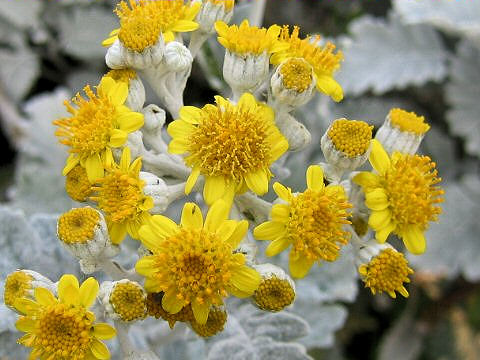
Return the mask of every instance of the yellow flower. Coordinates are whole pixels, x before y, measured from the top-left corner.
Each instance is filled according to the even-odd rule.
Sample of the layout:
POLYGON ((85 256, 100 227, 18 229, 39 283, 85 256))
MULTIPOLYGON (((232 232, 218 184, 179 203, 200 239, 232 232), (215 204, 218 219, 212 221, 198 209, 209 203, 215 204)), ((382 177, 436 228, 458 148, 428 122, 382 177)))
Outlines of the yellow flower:
POLYGON ((130 110, 124 103, 128 95, 128 88, 125 83, 117 82, 109 77, 103 77, 97 89, 96 95, 88 85, 84 88, 88 101, 78 94, 71 100, 78 108, 73 107, 69 102, 65 101, 66 108, 72 116, 56 120, 52 123, 58 126, 55 135, 61 138, 60 143, 69 146, 70 155, 63 170, 63 175, 67 175, 77 164, 85 167, 89 181, 93 183, 97 179, 103 177, 105 165, 112 160, 111 148, 121 147, 126 141, 128 133, 135 131, 143 126, 144 119, 142 114, 130 110))
POLYGON ((349 215, 347 209, 352 206, 347 200, 342 186, 334 185, 324 186, 322 167, 314 165, 309 167, 306 172, 307 188, 304 192, 297 195, 292 194, 291 189, 287 188, 279 183, 274 183, 274 189, 277 194, 285 203, 277 204, 272 207, 271 216, 272 220, 259 225, 254 230, 254 236, 260 240, 272 240, 266 250, 266 256, 275 256, 292 245, 289 263, 290 271, 293 277, 300 278, 304 277, 316 261, 335 261, 339 255, 340 246, 348 243, 350 234, 342 229, 342 225, 351 223, 346 219, 349 215))
POLYGON ((115 162, 107 170, 105 177, 97 180, 97 185, 91 188, 98 193, 91 198, 105 214, 107 224, 111 240, 113 244, 118 244, 122 242, 127 232, 133 239, 138 239, 138 231, 141 226, 148 222, 151 216, 148 210, 152 209, 154 205, 153 199, 143 193, 144 181, 139 178, 140 171, 142 166, 141 158, 137 158, 131 163, 130 149, 126 146, 123 150, 119 166, 115 162))
POLYGON ((28 294, 29 290, 31 290, 32 286, 33 277, 29 274, 21 270, 17 270, 6 277, 5 281, 4 294, 4 304, 10 307, 13 307, 16 299, 26 297, 28 294))
POLYGON ((407 297, 410 295, 402 283, 410 283, 409 275, 413 274, 413 270, 408 266, 408 262, 405 258, 403 254, 392 248, 386 248, 373 258, 366 264, 362 264, 358 270, 362 278, 365 283, 365 287, 369 287, 371 291, 374 295, 378 293, 387 292, 392 298, 396 298, 395 291, 399 292, 402 296, 407 297))
POLYGON ((399 108, 392 108, 389 113, 389 118, 392 124, 400 129, 401 131, 413 133, 417 135, 423 135, 430 129, 430 125, 427 124, 424 117, 416 115, 414 112, 409 112, 399 108))
POLYGON ((222 331, 227 320, 228 313, 224 307, 212 307, 209 313, 208 319, 205 324, 199 324, 194 320, 190 321, 191 328, 198 335, 205 338, 213 336, 222 331))
POLYGON ((376 240, 383 244, 391 233, 398 235, 403 241, 408 251, 414 254, 422 254, 426 248, 424 232, 428 227, 430 221, 436 221, 441 209, 437 204, 443 201, 442 195, 444 191, 436 185, 442 180, 437 175, 435 165, 428 156, 402 154, 395 151, 390 158, 383 148, 380 142, 373 140, 372 147, 369 160, 376 173, 362 172, 355 177, 354 181, 364 189, 366 199, 365 204, 371 211, 368 225, 376 231, 376 240))
POLYGON ((152 255, 144 257, 137 262, 135 271, 146 277, 145 288, 148 292, 164 292, 162 299, 162 308, 172 314, 178 313, 186 306, 191 305, 196 322, 202 325, 206 324, 212 304, 220 307, 228 293, 241 298, 251 296, 258 287, 261 280, 259 273, 245 265, 245 254, 233 252, 248 231, 248 221, 226 220, 230 209, 224 201, 220 200, 211 205, 204 222, 200 208, 194 203, 186 203, 182 212, 180 225, 161 215, 153 216, 151 222, 140 229, 140 237, 144 246, 151 251, 152 255))
POLYGON ((194 20, 200 8, 200 3, 193 3, 185 4, 184 0, 139 0, 141 1, 130 0, 128 5, 126 1, 121 1, 115 10, 120 20, 120 28, 114 30, 110 33, 110 37, 103 41, 102 46, 111 46, 118 38, 127 49, 142 53, 146 48, 155 45, 158 41, 161 34, 165 42, 173 41, 176 32, 189 32, 197 29, 198 25, 194 20))
POLYGON ((169 145, 169 152, 177 154, 186 154, 185 163, 193 169, 187 181, 185 193, 189 194, 201 173, 206 179, 203 191, 204 199, 209 205, 220 198, 224 198, 227 202, 231 202, 235 193, 245 192, 247 188, 260 195, 265 194, 268 190, 269 179, 272 175, 269 168, 271 164, 281 156, 288 148, 288 143, 274 123, 274 114, 271 108, 264 104, 257 102, 251 94, 244 93, 236 105, 219 96, 215 97, 216 105, 208 104, 201 109, 191 106, 185 106, 180 111, 180 119, 172 122, 168 128, 168 132, 173 138, 169 145))
POLYGON ((265 52, 271 54, 283 50, 289 46, 278 41, 278 39, 281 29, 278 25, 272 25, 267 29, 254 26, 250 26, 248 20, 244 20, 239 26, 235 25, 228 26, 225 22, 219 21, 215 23, 215 28, 218 34, 218 42, 230 51, 241 55, 252 54, 259 55, 265 52))
POLYGON ((235 4, 235 0, 206 0, 206 1, 218 6, 223 5, 227 11, 229 11, 233 10, 235 4))
POLYGON ((343 59, 343 54, 339 51, 334 54, 335 45, 329 42, 324 46, 319 46, 320 36, 313 37, 309 36, 304 39, 299 39, 299 27, 295 26, 290 35, 288 26, 284 26, 280 34, 279 40, 284 44, 290 45, 271 57, 271 63, 277 65, 289 58, 302 58, 312 66, 316 80, 316 84, 318 91, 322 92, 330 96, 337 102, 343 100, 343 91, 340 85, 333 79, 333 73, 340 67, 340 63, 343 59))
POLYGON ((66 174, 65 187, 66 193, 74 200, 80 202, 85 202, 92 191, 90 182, 88 179, 86 171, 87 170, 78 164, 66 174))
POLYGON ((58 299, 48 290, 40 287, 35 289, 35 300, 24 299, 18 299, 15 304, 16 309, 23 314, 16 323, 17 330, 27 333, 17 341, 22 345, 33 348, 29 359, 42 359, 55 360, 78 359, 90 360, 110 358, 109 350, 101 340, 109 339, 115 336, 115 329, 105 323, 95 323, 95 314, 88 310, 95 301, 99 286, 95 278, 87 278, 80 287, 77 279, 72 275, 63 275, 58 283, 58 299))

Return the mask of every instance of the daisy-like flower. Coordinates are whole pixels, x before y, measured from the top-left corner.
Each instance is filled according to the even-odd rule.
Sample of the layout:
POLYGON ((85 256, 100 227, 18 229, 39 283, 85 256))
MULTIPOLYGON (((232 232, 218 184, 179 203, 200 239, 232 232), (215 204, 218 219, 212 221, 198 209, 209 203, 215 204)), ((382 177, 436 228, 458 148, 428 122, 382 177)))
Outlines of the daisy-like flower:
POLYGON ((72 275, 63 275, 60 280, 58 286, 58 298, 51 292, 44 288, 36 288, 34 294, 36 300, 24 299, 18 299, 15 304, 16 308, 22 315, 16 323, 17 330, 27 333, 17 341, 24 346, 32 348, 29 359, 46 359, 53 360, 80 359, 84 360, 109 359, 110 355, 108 348, 101 340, 109 339, 115 336, 115 329, 106 323, 95 323, 95 314, 89 310, 95 300, 99 286, 95 278, 87 278, 80 287, 77 279, 72 275))
POLYGON ((96 195, 91 197, 92 200, 98 203, 98 207, 104 212, 111 240, 113 244, 117 244, 121 243, 127 233, 134 239, 138 239, 138 231, 141 226, 148 222, 151 216, 148 211, 154 207, 154 201, 150 196, 146 196, 143 191, 145 183, 140 177, 140 172, 142 165, 141 158, 138 158, 131 162, 131 156, 129 147, 124 147, 119 165, 113 162, 112 166, 108 168, 104 177, 97 180, 97 184, 91 188, 96 191, 96 195))
POLYGON ((128 88, 125 83, 116 81, 109 77, 103 77, 97 89, 96 95, 87 84, 84 90, 88 98, 87 100, 78 94, 72 100, 76 107, 65 101, 65 105, 71 116, 56 120, 52 123, 58 126, 55 135, 61 138, 60 143, 68 146, 70 154, 63 170, 63 175, 67 175, 78 163, 85 168, 89 181, 92 182, 104 176, 105 165, 112 159, 112 148, 120 147, 126 142, 128 134, 139 129, 143 126, 144 118, 141 113, 134 112, 124 104, 128 94, 128 88))
POLYGON ((172 314, 178 313, 185 307, 191 305, 195 321, 201 325, 206 324, 212 305, 221 306, 224 298, 230 294, 242 298, 251 296, 258 287, 261 280, 259 273, 245 264, 245 255, 234 251, 248 231, 248 221, 227 220, 229 206, 221 199, 211 206, 204 221, 200 208, 194 203, 186 203, 182 212, 180 225, 161 215, 153 216, 151 222, 140 229, 140 237, 144 246, 151 251, 152 255, 143 257, 136 263, 136 271, 146 277, 145 288, 147 292, 164 292, 162 299, 162 308, 172 314))
POLYGON ((353 181, 363 187, 366 199, 365 204, 371 211, 368 225, 376 231, 376 240, 383 244, 391 233, 398 235, 403 241, 408 251, 414 254, 422 254, 426 248, 426 243, 424 233, 431 221, 436 221, 438 216, 441 212, 441 208, 437 205, 443 201, 443 190, 437 184, 442 180, 437 177, 436 166, 428 156, 411 155, 394 152, 390 158, 381 145, 377 140, 373 140, 369 160, 376 173, 368 172, 362 172, 354 177, 353 181))
POLYGON ((205 185, 203 191, 205 201, 210 205, 219 198, 223 198, 230 203, 235 193, 241 193, 249 189, 259 195, 265 194, 268 190, 269 179, 273 175, 268 167, 288 149, 288 143, 274 123, 274 114, 271 108, 264 104, 257 102, 251 94, 245 93, 240 99, 237 105, 219 96, 215 97, 216 105, 208 104, 202 108, 186 106, 180 110, 180 119, 171 123, 168 128, 168 132, 173 138, 169 145, 169 152, 177 154, 186 154, 185 163, 193 169, 187 181, 185 193, 189 194, 201 173, 205 178, 205 185))
POLYGON ((111 70, 104 75, 107 77, 111 77, 116 81, 125 83, 128 87, 128 95, 125 103, 127 106, 135 111, 141 111, 145 102, 145 90, 144 86, 142 82, 138 76, 135 70, 127 68, 128 69, 123 69, 111 70))
POLYGON ((146 301, 147 295, 142 286, 136 282, 125 279, 112 282, 111 281, 103 282, 100 287, 99 298, 105 309, 106 314, 111 318, 115 320, 121 320, 125 322, 131 322, 144 319, 147 314, 147 310, 146 301))
POLYGON ((85 202, 92 191, 91 188, 91 184, 89 180, 85 168, 78 164, 66 174, 65 185, 65 189, 67 194, 74 200, 80 202, 85 202))
POLYGON ((330 96, 336 102, 343 100, 343 91, 340 85, 334 80, 333 75, 336 70, 340 67, 340 63, 343 59, 343 54, 339 51, 335 53, 335 45, 329 42, 322 46, 319 44, 320 40, 320 36, 313 37, 309 36, 304 39, 299 39, 299 27, 295 26, 291 34, 288 26, 284 26, 279 37, 280 42, 289 45, 282 51, 273 54, 270 60, 272 64, 277 65, 289 58, 302 58, 312 66, 316 82, 317 90, 330 96))
POLYGON ((6 306, 15 311, 15 301, 20 298, 33 298, 35 288, 42 287, 53 291, 55 289, 55 285, 49 279, 34 271, 28 270, 18 270, 6 276, 4 288, 4 302, 6 306))
POLYGON ((260 274, 262 278, 262 281, 252 297, 253 303, 261 309, 266 311, 277 312, 292 304, 295 298, 295 285, 292 279, 285 273, 283 269, 271 264, 261 264, 254 267, 260 274))
POLYGON ((350 234, 342 229, 342 225, 351 223, 346 218, 350 215, 347 211, 351 206, 346 197, 344 189, 341 185, 329 185, 325 187, 323 180, 324 176, 322 168, 316 164, 308 167, 306 174, 307 188, 303 193, 292 194, 291 189, 287 188, 279 183, 274 183, 274 189, 277 194, 285 203, 276 204, 272 206, 271 216, 272 220, 259 225, 254 230, 254 236, 260 240, 272 240, 266 250, 266 256, 274 256, 291 246, 289 262, 290 272, 294 278, 302 278, 308 273, 314 262, 327 261, 334 261, 338 258, 341 245, 347 244, 350 234))

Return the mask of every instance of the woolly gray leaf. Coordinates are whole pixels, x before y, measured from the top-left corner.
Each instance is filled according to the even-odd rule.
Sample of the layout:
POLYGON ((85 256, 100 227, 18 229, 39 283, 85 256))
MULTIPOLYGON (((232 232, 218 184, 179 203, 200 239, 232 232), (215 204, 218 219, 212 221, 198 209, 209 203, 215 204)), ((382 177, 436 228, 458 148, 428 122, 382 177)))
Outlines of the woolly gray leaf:
POLYGON ((226 359, 233 360, 257 360, 254 350, 248 343, 243 342, 238 338, 235 337, 227 339, 215 343, 211 348, 206 359, 211 360, 222 360, 226 359))
POLYGON ((26 0, 18 1, 4 0, 0 0, 0 18, 21 29, 25 29, 36 26, 38 23, 39 16, 44 4, 44 2, 36 0, 26 0))
POLYGON ((272 313, 260 313, 260 312, 255 315, 246 319, 243 323, 249 335, 250 334, 255 338, 260 336, 269 337, 275 340, 285 342, 294 340, 308 335, 310 329, 308 323, 297 315, 288 312, 272 313))
POLYGON ((262 344, 263 340, 262 338, 255 342, 258 343, 257 349, 257 355, 259 360, 313 360, 313 358, 306 354, 306 348, 299 344, 283 343, 274 342, 270 343, 262 344))
POLYGON ((470 155, 480 156, 480 120, 478 116, 480 112, 480 104, 478 100, 478 95, 480 92, 480 74, 479 70, 480 64, 480 49, 473 46, 467 41, 463 41, 458 45, 456 57, 453 58, 449 68, 449 78, 451 79, 446 88, 446 99, 452 108, 447 113, 447 120, 453 133, 466 139, 466 150, 470 155))
POLYGON ((364 16, 355 21, 350 25, 351 41, 344 41, 344 48, 345 60, 338 73, 338 81, 342 86, 346 94, 359 95, 368 90, 372 90, 374 94, 382 94, 393 89, 402 89, 412 85, 419 86, 429 81, 440 81, 446 76, 446 55, 439 36, 432 28, 424 25, 405 26, 393 17, 386 21, 381 20, 368 16, 364 16))

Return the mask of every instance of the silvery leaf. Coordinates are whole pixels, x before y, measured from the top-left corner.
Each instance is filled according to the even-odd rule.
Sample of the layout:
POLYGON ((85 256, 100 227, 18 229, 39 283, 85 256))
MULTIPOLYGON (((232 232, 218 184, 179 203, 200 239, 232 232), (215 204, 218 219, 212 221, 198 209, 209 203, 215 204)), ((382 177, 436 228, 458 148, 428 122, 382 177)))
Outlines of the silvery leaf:
POLYGON ((480 119, 478 115, 480 112, 480 104, 478 100, 478 95, 480 92, 480 50, 464 40, 458 46, 456 55, 452 60, 449 69, 449 76, 450 80, 446 88, 446 99, 452 108, 447 111, 447 119, 452 133, 466 139, 465 149, 470 155, 480 156, 480 119))
POLYGON ((443 48, 439 35, 431 27, 424 25, 402 25, 396 18, 392 17, 386 21, 367 16, 363 16, 351 24, 349 30, 352 35, 352 39, 343 43, 345 59, 338 73, 337 80, 342 86, 346 94, 359 95, 369 90, 376 94, 382 94, 393 89, 403 89, 409 86, 419 86, 429 81, 440 81, 446 76, 446 53, 443 48))
POLYGON ((4 0, 0 0, 0 20, 4 20, 21 29, 26 29, 30 27, 34 27, 38 24, 39 16, 41 12, 44 5, 44 2, 36 0, 24 0, 18 1, 4 0))
POLYGON ((269 342, 265 342, 263 338, 258 338, 257 341, 253 341, 257 344, 257 359, 260 360, 313 360, 313 358, 306 354, 306 350, 305 347, 299 344, 285 343, 269 342))
POLYGON ((247 333, 252 334, 253 337, 269 337, 274 340, 283 342, 290 341, 306 336, 310 330, 308 323, 299 316, 288 312, 285 311, 277 313, 260 312, 243 322, 244 326, 247 330, 247 333))

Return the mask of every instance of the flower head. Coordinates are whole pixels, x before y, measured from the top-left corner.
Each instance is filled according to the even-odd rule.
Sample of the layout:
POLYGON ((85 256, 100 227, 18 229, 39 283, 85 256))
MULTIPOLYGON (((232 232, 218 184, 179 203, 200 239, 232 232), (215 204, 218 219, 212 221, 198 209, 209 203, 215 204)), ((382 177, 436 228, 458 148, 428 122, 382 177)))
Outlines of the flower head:
POLYGON ((65 185, 65 189, 68 195, 74 200, 80 202, 85 202, 92 191, 90 182, 87 175, 85 168, 78 164, 71 170, 70 170, 66 176, 65 185))
POLYGON ((374 139, 369 159, 376 173, 362 172, 354 177, 354 181, 362 187, 365 193, 365 204, 371 211, 368 225, 376 231, 376 239, 381 243, 385 242, 391 232, 398 235, 404 242, 408 250, 414 254, 422 254, 426 248, 424 232, 428 227, 430 222, 436 220, 442 209, 437 204, 443 201, 443 190, 437 184, 442 180, 437 175, 435 165, 428 156, 403 154, 395 152, 390 158, 379 142, 374 139))
POLYGON ((124 238, 127 232, 133 239, 138 239, 138 229, 149 220, 150 216, 149 211, 154 205, 153 199, 143 193, 144 181, 140 179, 140 172, 142 164, 140 157, 131 162, 130 148, 124 147, 122 154, 120 164, 112 163, 112 166, 107 169, 105 176, 97 181, 97 185, 92 187, 96 194, 90 198, 97 202, 99 208, 105 213, 111 239, 114 244, 119 244, 124 238))
POLYGON ((233 252, 248 231, 248 221, 226 220, 230 208, 220 199, 212 205, 204 221, 200 208, 196 204, 186 203, 183 209, 180 226, 168 218, 160 215, 153 216, 151 222, 140 229, 140 236, 143 244, 153 253, 137 261, 136 268, 137 272, 146 277, 145 288, 148 292, 164 292, 162 299, 162 308, 172 314, 178 313, 186 306, 191 305, 195 321, 201 325, 206 324, 212 305, 223 306, 223 300, 229 293, 239 297, 247 297, 252 295, 260 283, 260 276, 257 271, 245 265, 245 254, 233 252))
POLYGON ((111 46, 118 38, 124 46, 129 49, 138 52, 143 52, 146 48, 156 45, 161 35, 164 41, 169 42, 174 40, 174 33, 179 32, 188 32, 198 29, 198 24, 193 21, 200 7, 199 3, 185 4, 184 0, 142 0, 138 1, 130 0, 128 4, 124 1, 120 2, 115 10, 120 20, 120 28, 111 32, 110 37, 102 43, 105 46, 111 46))
POLYGON ((397 108, 391 109, 389 114, 390 120, 393 125, 398 127, 401 131, 410 132, 414 133, 418 135, 422 135, 426 133, 431 127, 425 122, 425 117, 416 115, 414 112, 408 112, 404 110, 397 108))
POLYGON ((102 283, 100 288, 99 297, 103 304, 107 314, 113 319, 128 322, 144 319, 147 313, 146 300, 147 295, 141 285, 133 281, 125 279, 119 281, 111 282, 110 281, 102 283))
POLYGON ((288 26, 284 26, 280 33, 279 39, 282 44, 286 45, 283 50, 276 53, 271 57, 271 63, 277 65, 289 58, 302 58, 312 66, 316 80, 317 90, 330 96, 337 102, 343 99, 343 92, 341 87, 333 78, 333 73, 340 67, 340 63, 343 59, 343 55, 340 51, 334 53, 336 46, 329 42, 324 46, 319 45, 320 36, 311 37, 309 36, 304 39, 299 39, 299 27, 295 26, 291 34, 288 26))
POLYGON ((228 315, 226 310, 223 306, 221 307, 212 306, 210 310, 208 318, 206 324, 199 324, 194 320, 190 321, 190 324, 195 333, 204 338, 210 337, 222 331, 227 320, 228 315))
POLYGON ((215 28, 218 34, 218 40, 222 46, 223 46, 231 52, 241 55, 245 55, 249 54, 258 55, 265 53, 271 54, 285 49, 289 45, 281 44, 278 39, 281 29, 278 25, 272 25, 267 29, 254 26, 250 26, 248 20, 244 20, 239 26, 235 25, 228 26, 225 22, 219 21, 215 24, 215 28))
POLYGON ((207 34, 210 34, 215 32, 214 26, 217 21, 222 21, 228 23, 233 15, 235 0, 203 0, 201 8, 195 20, 199 23, 201 31, 207 34))
POLYGON ((221 197, 231 202, 235 193, 243 192, 249 189, 260 195, 265 194, 268 190, 269 179, 272 175, 269 168, 271 164, 281 156, 288 148, 288 143, 274 123, 274 114, 271 108, 264 104, 257 102, 251 94, 246 93, 242 96, 237 105, 219 96, 215 97, 216 105, 209 104, 200 109, 190 106, 183 107, 180 111, 180 119, 171 123, 168 128, 168 132, 173 138, 169 145, 169 151, 178 154, 186 154, 185 163, 192 168, 192 172, 187 181, 185 192, 189 193, 195 184, 199 175, 204 175, 206 179, 203 192, 205 200, 209 205, 221 197))
POLYGON ((273 312, 277 312, 292 304, 295 298, 295 285, 291 278, 280 268, 271 264, 262 264, 255 267, 262 277, 262 281, 252 297, 254 302, 260 309, 273 312))
POLYGON ((31 288, 31 284, 34 278, 29 274, 20 270, 18 270, 8 275, 5 281, 4 294, 4 301, 6 306, 13 307, 16 299, 26 297, 28 293, 31 288))
POLYGON ((69 102, 65 102, 67 109, 72 116, 56 120, 52 122, 59 127, 55 133, 60 139, 61 143, 68 146, 70 154, 63 172, 65 176, 78 164, 85 167, 88 178, 92 183, 99 178, 103 177, 105 165, 112 159, 111 149, 122 146, 127 141, 127 135, 143 126, 144 119, 142 114, 130 110, 124 103, 128 95, 128 88, 126 84, 116 81, 109 77, 103 77, 97 89, 96 95, 87 84, 84 90, 88 99, 83 98, 78 94, 72 100, 76 107, 72 106, 69 102))
POLYGON ((32 351, 29 358, 34 359, 38 358, 55 360, 74 359, 110 359, 109 350, 101 340, 109 339, 115 336, 115 329, 104 323, 95 323, 95 314, 88 310, 95 300, 99 287, 97 281, 93 278, 87 278, 80 287, 77 279, 72 275, 63 275, 59 282, 58 289, 58 298, 48 290, 44 288, 35 288, 35 300, 23 299, 17 299, 15 307, 23 314, 16 323, 17 330, 27 333, 17 341, 27 347, 31 347, 32 351))
POLYGON ((397 251, 391 247, 387 247, 371 258, 368 263, 363 264, 359 266, 358 270, 366 287, 370 288, 371 292, 374 294, 385 292, 389 294, 392 298, 396 298, 395 290, 405 297, 408 297, 409 295, 403 284, 410 282, 409 275, 413 274, 413 270, 408 266, 408 262, 405 258, 403 254, 397 251))
POLYGON ((347 201, 343 187, 338 185, 330 185, 325 187, 323 180, 323 169, 317 165, 308 167, 306 175, 307 188, 303 193, 293 194, 290 189, 278 183, 273 184, 276 194, 286 203, 276 204, 272 207, 271 216, 272 220, 259 225, 254 230, 254 236, 260 240, 272 240, 266 250, 266 256, 272 256, 277 255, 291 245, 289 265, 292 276, 300 279, 307 274, 314 262, 327 261, 335 261, 339 255, 340 247, 348 243, 349 235, 347 231, 342 230, 342 225, 351 223, 346 219, 349 215, 347 211, 352 205, 347 201))

